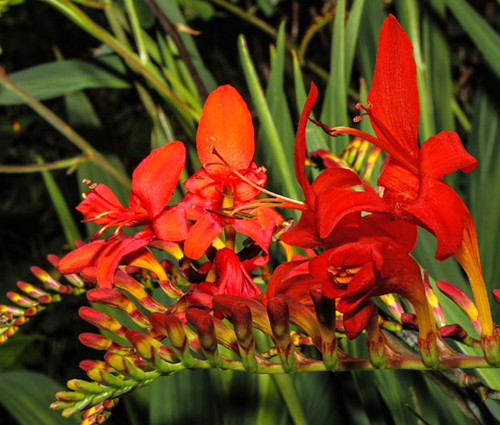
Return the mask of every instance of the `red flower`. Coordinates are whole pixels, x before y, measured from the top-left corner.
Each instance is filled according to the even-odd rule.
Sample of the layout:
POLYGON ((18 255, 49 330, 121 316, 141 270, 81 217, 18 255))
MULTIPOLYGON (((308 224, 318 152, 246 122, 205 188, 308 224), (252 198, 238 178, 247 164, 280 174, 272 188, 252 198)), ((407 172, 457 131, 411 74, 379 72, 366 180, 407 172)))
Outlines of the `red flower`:
POLYGON ((416 226, 400 220, 393 220, 386 214, 373 214, 363 217, 358 212, 345 216, 337 225, 333 234, 325 242, 327 251, 309 260, 286 263, 277 268, 270 281, 264 299, 280 294, 286 294, 310 306, 309 291, 315 286, 321 285, 324 295, 337 300, 337 309, 343 313, 343 321, 347 336, 352 339, 365 329, 376 308, 371 297, 392 293, 397 293, 409 300, 416 310, 419 322, 421 342, 434 338, 435 330, 434 320, 426 298, 419 265, 409 255, 415 244, 417 236, 416 226), (309 263, 306 271, 303 263, 309 263))
POLYGON ((251 298, 262 293, 249 274, 244 265, 233 251, 227 248, 223 248, 217 251, 213 264, 213 267, 216 273, 213 281, 205 281, 197 284, 193 284, 188 292, 178 301, 173 309, 177 312, 184 312, 192 307, 212 309, 212 300, 215 295, 233 295, 245 298, 251 298))
POLYGON ((453 132, 442 132, 430 138, 419 148, 417 138, 417 131, 419 119, 419 105, 415 62, 412 55, 413 49, 409 39, 394 16, 390 15, 385 20, 380 33, 374 77, 367 101, 364 115, 368 115, 377 138, 353 129, 339 127, 332 129, 331 134, 347 133, 359 136, 371 142, 389 154, 388 160, 378 181, 378 185, 384 188, 384 199, 390 207, 392 215, 415 223, 432 232, 437 238, 436 259, 443 260, 454 254, 462 240, 468 212, 463 202, 453 189, 442 180, 444 176, 459 169, 465 172, 472 171, 477 165, 477 161, 465 151, 457 134, 453 132))
POLYGON ((185 146, 180 142, 175 142, 154 150, 138 165, 133 174, 129 206, 124 208, 109 188, 103 184, 98 184, 84 195, 84 199, 76 208, 87 217, 85 221, 92 221, 103 226, 91 239, 95 239, 111 227, 116 227, 115 232, 105 240, 95 240, 71 252, 61 259, 58 266, 61 273, 74 273, 90 266, 97 266, 97 279, 100 287, 111 287, 115 270, 123 257, 145 247, 155 238, 170 241, 181 241, 187 236, 187 225, 183 209, 176 207, 166 208, 184 165, 185 159, 185 146), (117 237, 124 227, 135 227, 146 226, 133 236, 117 237))
POLYGON ((477 161, 465 151, 457 134, 453 132, 442 132, 430 138, 418 148, 417 131, 419 119, 419 104, 415 62, 412 55, 413 49, 409 39, 394 16, 390 15, 384 21, 380 34, 374 76, 366 107, 359 106, 369 118, 377 137, 348 127, 324 128, 330 135, 350 134, 368 140, 389 154, 378 183, 384 190, 383 198, 393 216, 416 224, 428 230, 437 237, 436 259, 443 260, 454 254, 468 275, 481 318, 483 337, 483 347, 490 343, 485 342, 493 337, 493 327, 487 294, 481 272, 475 227, 469 211, 455 191, 442 180, 444 176, 459 169, 470 173, 477 165, 477 161))
POLYGON ((295 141, 294 156, 295 174, 304 194, 305 200, 302 214, 297 225, 281 236, 282 240, 291 245, 306 248, 312 248, 329 245, 327 239, 336 225, 347 215, 355 211, 390 212, 390 208, 377 194, 372 187, 362 181, 357 174, 347 169, 333 168, 323 171, 317 179, 311 185, 308 180, 304 169, 306 150, 306 127, 309 117, 318 95, 316 86, 312 83, 310 91, 301 115, 295 141))
POLYGON ((226 233, 226 245, 233 248, 234 230, 253 238, 264 250, 268 248, 276 222, 281 219, 271 208, 262 208, 250 217, 243 213, 231 213, 237 206, 249 204, 261 191, 244 181, 241 177, 257 186, 263 187, 267 178, 264 169, 255 165, 253 158, 255 148, 254 141, 254 130, 251 115, 245 102, 233 87, 227 85, 220 87, 210 94, 204 106, 197 133, 197 152, 204 167, 186 181, 185 186, 188 192, 182 204, 186 211, 187 218, 195 222, 190 231, 184 245, 186 257, 196 259, 202 256, 206 250, 224 229, 226 233))

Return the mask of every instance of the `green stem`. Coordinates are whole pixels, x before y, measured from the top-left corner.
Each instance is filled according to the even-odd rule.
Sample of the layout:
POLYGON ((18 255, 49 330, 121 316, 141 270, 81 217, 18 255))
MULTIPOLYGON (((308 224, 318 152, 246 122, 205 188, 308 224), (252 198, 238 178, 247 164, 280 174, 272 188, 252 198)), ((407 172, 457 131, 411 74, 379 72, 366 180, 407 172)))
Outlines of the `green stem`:
POLYGON ((456 98, 452 96, 451 100, 452 104, 452 109, 456 117, 462 126, 467 132, 471 132, 471 123, 469 119, 467 117, 463 110, 460 106, 456 98))
POLYGON ((143 64, 137 54, 132 51, 121 43, 108 32, 94 22, 81 10, 73 3, 68 0, 44 0, 59 10, 79 26, 110 47, 127 62, 131 69, 139 73, 150 82, 155 89, 180 113, 186 117, 190 117, 197 121, 199 120, 199 115, 178 98, 167 86, 156 68, 151 63, 143 64))
POLYGON ((143 35, 141 26, 138 18, 137 13, 133 0, 125 0, 125 5, 129 18, 134 38, 136 43, 140 58, 141 62, 144 66, 148 65, 150 61, 148 53, 146 47, 143 35))
POLYGON ((177 29, 158 5, 155 0, 145 0, 157 18, 164 29, 170 36, 175 45, 195 84, 199 94, 205 100, 208 96, 208 92, 198 72, 191 59, 191 57, 177 29))
MULTIPOLYGON (((239 17, 245 21, 256 27, 266 34, 270 36, 274 39, 277 39, 278 35, 278 31, 264 21, 255 16, 253 13, 244 11, 237 6, 225 0, 211 0, 211 1, 227 11, 239 17)), ((300 63, 303 64, 325 81, 328 79, 328 73, 317 64, 309 60, 304 61, 302 57, 298 57, 300 63)), ((289 51, 297 51, 300 49, 294 43, 287 39, 285 43, 289 51)))
POLYGON ((81 162, 88 161, 90 158, 86 155, 79 155, 79 156, 42 164, 18 165, 0 165, 0 173, 28 173, 61 169, 66 169, 64 168, 72 169, 79 165, 81 162))
POLYGON ((89 160, 91 160, 115 177, 115 179, 124 185, 125 187, 130 188, 130 179, 124 174, 110 163, 81 136, 77 133, 66 123, 49 109, 14 83, 7 75, 2 67, 0 67, 0 84, 2 84, 20 98, 51 125, 88 156, 89 160))
POLYGON ((293 383, 289 375, 272 375, 273 382, 274 382, 288 409, 288 411, 295 425, 307 425, 308 423, 294 387, 293 383))

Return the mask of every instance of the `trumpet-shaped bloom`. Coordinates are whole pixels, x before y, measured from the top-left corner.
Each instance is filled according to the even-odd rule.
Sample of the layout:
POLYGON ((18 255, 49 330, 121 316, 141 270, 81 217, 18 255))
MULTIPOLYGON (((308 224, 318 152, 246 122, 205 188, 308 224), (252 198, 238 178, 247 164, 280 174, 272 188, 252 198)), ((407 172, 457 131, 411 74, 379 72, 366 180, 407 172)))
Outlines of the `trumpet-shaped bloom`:
POLYGON ((466 152, 457 134, 449 131, 442 132, 430 138, 418 148, 417 131, 419 119, 419 102, 416 77, 416 66, 412 54, 413 48, 408 37, 394 16, 390 15, 385 20, 380 32, 376 63, 372 85, 368 95, 366 107, 358 106, 366 111, 363 115, 368 115, 377 138, 356 130, 340 127, 333 129, 332 134, 348 133, 365 138, 389 154, 388 160, 378 181, 379 186, 384 188, 383 198, 388 205, 393 216, 414 222, 432 232, 437 238, 436 259, 443 260, 454 254, 463 238, 465 224, 468 214, 467 208, 456 192, 443 181, 442 177, 459 169, 465 172, 472 171, 477 165, 477 161, 466 152))
POLYGON ((437 240, 436 259, 443 260, 454 255, 468 274, 481 319, 484 344, 493 334, 493 324, 480 264, 475 227, 469 211, 455 191, 442 180, 444 176, 457 170, 470 173, 477 165, 477 161, 466 152, 457 134, 453 132, 445 131, 431 137, 418 148, 417 133, 419 117, 419 103, 416 76, 416 66, 412 55, 413 49, 409 39, 394 16, 390 15, 384 21, 380 34, 373 82, 368 95, 366 107, 359 106, 369 118, 377 137, 347 127, 339 127, 328 130, 331 135, 350 134, 368 140, 389 154, 378 183, 384 190, 383 198, 389 207, 392 215, 423 227, 435 235, 437 240))
POLYGON ((213 264, 216 274, 216 279, 213 281, 205 281, 197 284, 193 284, 187 294, 178 301, 173 309, 178 312, 184 312, 192 307, 212 309, 212 300, 215 295, 233 295, 245 298, 251 298, 262 293, 249 274, 244 265, 233 251, 227 248, 223 248, 217 251, 213 264))
POLYGON ((99 286, 111 287, 115 270, 123 257, 145 247, 153 240, 182 241, 187 235, 187 225, 184 210, 178 207, 166 207, 185 163, 185 146, 180 142, 173 142, 163 147, 153 150, 138 166, 134 171, 132 179, 132 187, 128 208, 123 206, 109 188, 102 183, 91 187, 91 191, 86 193, 83 201, 76 208, 86 216, 85 221, 91 221, 103 226, 93 237, 94 241, 80 247, 62 258, 57 267, 63 273, 74 273, 90 266, 97 266, 97 278, 99 286), (119 237, 123 227, 145 226, 133 236, 119 237), (115 232, 105 240, 95 239, 111 227, 116 227, 115 232))
POLYGON ((417 236, 416 226, 401 220, 392 220, 387 214, 373 214, 363 217, 358 213, 352 213, 344 217, 337 225, 334 233, 323 242, 328 250, 307 261, 309 270, 304 270, 304 260, 287 263, 278 268, 271 279, 265 297, 271 297, 277 294, 286 294, 306 304, 311 304, 308 294, 312 287, 321 285, 324 295, 337 300, 337 309, 343 313, 343 321, 347 336, 352 339, 365 329, 376 307, 371 298, 390 293, 397 293, 408 299, 413 305, 417 313, 422 338, 426 338, 435 332, 434 322, 427 302, 419 266, 409 255, 415 244, 417 236))
POLYGON ((281 221, 279 215, 269 208, 260 209, 253 215, 242 213, 230 213, 234 208, 252 201, 261 191, 244 181, 241 177, 259 187, 263 187, 267 178, 264 169, 256 166, 253 160, 255 147, 254 138, 254 130, 251 115, 245 102, 233 87, 225 85, 211 93, 204 106, 196 137, 198 155, 204 167, 186 181, 185 186, 188 192, 182 203, 188 219, 195 222, 190 230, 184 246, 186 256, 195 259, 200 257, 225 228, 229 227, 252 238, 267 252, 276 223, 281 221))

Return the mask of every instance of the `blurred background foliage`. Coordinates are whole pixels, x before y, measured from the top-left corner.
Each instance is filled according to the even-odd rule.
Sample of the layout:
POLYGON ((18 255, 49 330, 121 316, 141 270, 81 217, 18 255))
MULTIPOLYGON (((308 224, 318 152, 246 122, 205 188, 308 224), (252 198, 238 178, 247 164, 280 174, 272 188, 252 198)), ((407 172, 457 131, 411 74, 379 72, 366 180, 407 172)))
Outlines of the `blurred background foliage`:
MULTIPOLYGON (((150 150, 172 140, 184 140, 191 154, 186 173, 196 170, 195 131, 205 97, 219 84, 232 84, 241 92, 255 117, 258 164, 268 167, 269 188, 297 198, 300 193, 294 179, 292 154, 295 128, 311 80, 319 86, 320 96, 314 115, 329 125, 352 125, 356 102, 364 99, 371 83, 380 26, 387 13, 395 13, 414 45, 421 105, 420 142, 442 130, 455 130, 481 165, 470 175, 453 175, 449 181, 462 195, 476 220, 485 278, 490 291, 500 282, 499 252, 500 224, 500 35, 499 3, 492 0, 330 0, 77 0, 36 0, 18 1, 0 0, 0 63, 9 77, 29 95, 23 100, 6 86, 0 86, 0 220, 1 304, 18 280, 32 280, 30 265, 47 266, 47 253, 61 254, 78 238, 87 238, 93 229, 84 226, 74 208, 82 191, 81 178, 107 183, 127 202, 127 176, 150 150), (88 142, 85 146, 75 134, 63 135, 64 125, 47 123, 48 113, 45 105, 88 142)), ((216 371, 195 371, 164 378, 124 399, 115 409, 109 424, 301 424, 341 423, 364 424, 495 424, 500 417, 498 401, 484 401, 469 387, 457 383, 454 373, 394 371, 268 377, 216 371)), ((51 307, 0 348, 0 415, 2 424, 78 424, 47 410, 55 392, 69 377, 85 377, 77 362, 99 356, 78 343, 78 334, 88 329, 76 312, 87 300, 75 297, 51 307)), ((421 234, 415 255, 435 280, 448 280, 468 291, 463 275, 453 259, 442 263, 433 260, 434 239, 421 234)), ((347 140, 329 138, 313 127, 308 136, 309 150, 324 148, 340 153, 347 140)), ((500 389, 499 371, 473 372, 491 388, 500 389)), ((458 308, 442 299, 450 323, 466 321, 458 308)), ((494 318, 500 323, 500 307, 493 305, 494 318)), ((364 350, 358 340, 351 349, 364 350)), ((368 119, 360 123, 367 131, 368 119)))

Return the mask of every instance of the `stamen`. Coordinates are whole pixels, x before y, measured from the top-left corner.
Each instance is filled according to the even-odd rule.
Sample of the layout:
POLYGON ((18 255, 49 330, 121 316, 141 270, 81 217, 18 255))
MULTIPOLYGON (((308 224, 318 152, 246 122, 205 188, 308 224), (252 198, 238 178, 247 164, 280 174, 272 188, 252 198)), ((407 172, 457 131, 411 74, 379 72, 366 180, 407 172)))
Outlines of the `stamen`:
POLYGON ((93 183, 93 185, 89 179, 82 179, 82 183, 86 184, 91 190, 95 189, 95 188, 97 185, 97 183, 93 183))
POLYGON ((302 210, 306 208, 304 202, 299 201, 277 194, 267 190, 251 181, 244 176, 237 170, 233 167, 219 154, 214 146, 210 144, 209 148, 211 153, 218 157, 229 170, 243 181, 252 187, 263 193, 265 193, 275 198, 283 201, 283 207, 288 208, 302 210))

